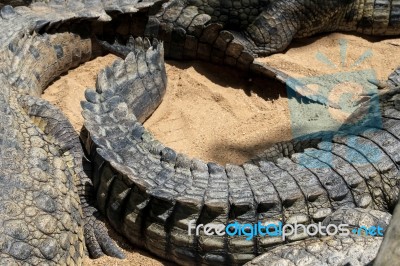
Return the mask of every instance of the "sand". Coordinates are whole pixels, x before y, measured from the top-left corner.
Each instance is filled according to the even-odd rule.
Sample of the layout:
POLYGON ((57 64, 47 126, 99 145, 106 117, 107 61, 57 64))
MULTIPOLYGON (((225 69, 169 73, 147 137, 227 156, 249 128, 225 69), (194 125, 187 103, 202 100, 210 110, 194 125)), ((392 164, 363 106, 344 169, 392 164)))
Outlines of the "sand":
POLYGON ((101 69, 115 61, 117 57, 112 55, 108 55, 103 57, 99 57, 94 60, 87 62, 63 75, 52 83, 45 91, 42 97, 58 107, 62 110, 77 132, 80 132, 83 125, 83 118, 81 114, 82 108, 81 110, 80 102, 85 99, 84 96, 84 91, 88 88, 95 88, 95 82, 97 74, 101 69))
POLYGON ((379 79, 386 80, 388 76, 396 67, 400 65, 400 39, 383 39, 376 37, 361 37, 347 34, 337 33, 333 33, 328 35, 323 35, 316 37, 296 40, 285 53, 276 54, 269 57, 261 58, 256 60, 266 63, 270 66, 281 70, 290 75, 295 77, 314 76, 325 74, 362 70, 369 69, 373 69, 379 79), (341 50, 347 50, 344 57, 344 64, 342 64, 341 50), (366 59, 358 64, 355 63, 364 55, 366 55, 366 59), (328 58, 333 65, 326 62, 328 58), (326 59, 321 58, 326 56, 326 59))
MULTIPOLYGON (((159 107, 144 125, 158 139, 166 145, 178 151, 203 160, 221 163, 242 163, 276 142, 289 139, 297 133, 293 129, 293 107, 288 100, 285 88, 278 83, 267 79, 250 77, 232 69, 199 62, 179 62, 169 61, 166 68, 169 81, 165 98, 159 107)), ((381 40, 377 39, 365 39, 350 35, 334 33, 304 40, 295 41, 286 52, 257 60, 279 69, 295 77, 306 77, 366 70, 371 70, 378 79, 385 80, 400 62, 400 39, 381 40), (366 52, 365 59, 353 65, 366 52)), ((83 98, 83 93, 86 87, 94 87, 96 74, 100 69, 114 61, 116 57, 111 54, 93 60, 69 72, 50 85, 43 97, 62 109, 77 131, 81 130, 82 124, 81 109, 79 103, 83 98)), ((118 243, 126 253, 127 259, 122 261, 111 258, 104 257, 97 260, 85 259, 85 265, 161 265, 167 263, 153 258, 148 253, 135 249, 114 233, 118 243)), ((357 90, 357 86, 346 84, 349 90, 357 90)), ((337 100, 339 94, 333 94, 332 99, 337 100)))
POLYGON ((291 135, 289 121, 289 114, 286 102, 285 91, 281 84, 268 80, 253 77, 250 82, 248 77, 233 69, 200 62, 169 62, 167 69, 169 80, 166 96, 157 110, 144 124, 152 133, 166 145, 178 151, 206 161, 211 161, 223 164, 228 163, 242 163, 260 153, 276 141, 290 139, 291 135))

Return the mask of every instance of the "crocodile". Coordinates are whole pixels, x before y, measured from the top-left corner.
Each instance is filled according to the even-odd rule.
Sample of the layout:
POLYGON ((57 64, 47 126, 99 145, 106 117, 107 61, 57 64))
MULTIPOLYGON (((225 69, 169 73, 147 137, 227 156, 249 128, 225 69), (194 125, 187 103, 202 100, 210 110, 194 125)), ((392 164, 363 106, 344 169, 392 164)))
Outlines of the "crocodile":
MULTIPOLYGON (((5 6, 0 11, 1 32, 0 37, 0 77, 2 86, 1 95, 0 135, 1 219, 1 246, 0 265, 20 265, 57 264, 81 265, 86 246, 93 257, 98 257, 105 253, 122 259, 123 255, 108 235, 101 217, 91 204, 90 167, 82 149, 79 137, 61 111, 39 97, 48 84, 66 70, 90 59, 92 55, 91 39, 61 29, 57 34, 38 33, 42 30, 56 28, 62 23, 66 24, 81 20, 107 21, 111 19, 106 13, 103 7, 98 7, 95 2, 70 2, 67 7, 53 3, 49 5, 38 4, 27 7, 17 7, 5 6)), ((154 2, 127 4, 126 8, 132 11, 149 8, 154 2)))
MULTIPOLYGON (((346 222, 356 228, 366 221, 386 227, 398 198, 399 138, 398 73, 391 74, 389 89, 379 96, 379 112, 368 112, 370 119, 382 118, 382 127, 374 128, 374 124, 358 125, 359 130, 353 134, 348 129, 277 144, 257 158, 241 166, 206 163, 177 153, 154 139, 141 124, 157 107, 162 100, 166 87, 164 56, 171 58, 209 60, 284 80, 283 74, 253 61, 255 56, 264 55, 285 49, 293 37, 309 36, 318 32, 344 29, 341 25, 355 25, 353 30, 371 34, 396 34, 397 3, 352 1, 327 1, 319 17, 309 1, 292 1, 256 2, 264 7, 251 24, 236 25, 234 9, 220 16, 208 9, 208 3, 173 1, 164 4, 160 1, 58 1, 14 7, 6 5, 0 11, 0 78, 3 86, 0 95, 1 175, 1 264, 80 264, 86 249, 93 258, 105 254, 118 257, 124 257, 108 236, 103 221, 103 214, 115 229, 136 245, 143 247, 163 258, 182 264, 242 264, 263 253, 270 257, 258 258, 265 263, 278 262, 300 264, 321 261, 334 265, 352 263, 370 264, 383 237, 327 237, 288 239, 255 237, 249 242, 245 238, 187 233, 192 219, 196 225, 210 223, 226 224, 230 222, 255 223, 262 221, 309 224, 315 222, 346 222), (50 82, 66 71, 111 49, 124 57, 99 73, 96 88, 85 92, 86 101, 82 103, 85 126, 90 134, 90 138, 82 138, 87 154, 82 150, 80 140, 60 110, 39 97, 50 82), (276 25, 278 20, 293 16, 294 21, 308 21, 303 24, 276 25), (375 150, 379 155, 376 161, 370 157, 375 150), (352 257, 345 256, 351 246, 352 257), (149 38, 132 38, 131 34, 149 38)), ((359 108, 361 114, 373 101, 373 97, 359 108)))
POLYGON ((344 127, 338 132, 324 134, 277 144, 253 160, 240 166, 230 164, 223 166, 189 158, 170 149, 155 139, 141 124, 155 108, 165 91, 166 80, 162 62, 153 54, 160 46, 143 39, 131 40, 128 46, 133 52, 99 73, 95 89, 86 90, 86 101, 82 103, 85 126, 90 133, 87 149, 91 151, 94 167, 93 180, 99 209, 108 219, 113 227, 137 246, 144 247, 160 257, 185 265, 194 263, 240 265, 255 258, 259 254, 267 254, 258 259, 267 265, 274 262, 280 265, 291 260, 294 265, 304 265, 305 261, 313 265, 323 262, 334 265, 344 265, 357 262, 362 265, 370 263, 376 254, 381 238, 367 238, 350 236, 342 237, 307 239, 307 235, 289 240, 289 244, 281 238, 256 237, 250 241, 246 240, 246 236, 234 237, 193 233, 195 226, 209 224, 229 224, 237 222, 244 224, 271 223, 306 224, 322 222, 352 223, 355 228, 354 221, 377 221, 366 217, 366 212, 357 216, 363 209, 378 213, 391 211, 397 202, 399 177, 398 150, 399 131, 397 120, 400 114, 394 103, 398 97, 390 90, 381 95, 382 102, 377 110, 371 111, 372 99, 363 104, 350 120, 358 121, 357 117, 367 115, 366 124, 344 127), (381 117, 381 112, 385 114, 381 127, 375 127, 374 119, 381 117))

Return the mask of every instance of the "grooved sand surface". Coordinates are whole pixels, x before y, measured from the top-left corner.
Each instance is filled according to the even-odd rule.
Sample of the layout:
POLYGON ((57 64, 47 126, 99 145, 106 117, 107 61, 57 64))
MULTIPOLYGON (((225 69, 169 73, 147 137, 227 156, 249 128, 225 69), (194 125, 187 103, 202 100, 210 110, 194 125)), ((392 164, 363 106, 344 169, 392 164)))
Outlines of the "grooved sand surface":
MULTIPOLYGON (((170 147, 194 157, 198 157, 206 161, 215 161, 221 163, 242 163, 275 142, 290 139, 292 134, 290 126, 288 102, 285 97, 286 93, 283 87, 274 82, 262 79, 254 79, 250 82, 248 78, 235 71, 205 63, 194 62, 168 62, 167 69, 169 81, 167 92, 163 102, 151 117, 146 121, 145 126, 162 142, 170 147)), ((337 33, 295 42, 287 52, 258 60, 296 76, 314 76, 341 71, 330 67, 317 58, 318 51, 337 66, 341 66, 339 40, 346 40, 348 46, 344 70, 374 69, 378 78, 385 79, 400 62, 399 39, 370 42, 359 37, 337 33), (355 62, 369 48, 373 53, 358 66, 351 69, 351 62, 355 62)), ((62 109, 78 132, 82 126, 82 120, 79 102, 83 97, 85 87, 94 87, 96 74, 101 68, 115 60, 115 56, 109 55, 94 60, 83 65, 57 80, 47 89, 43 97, 62 109)), ((148 253, 134 249, 113 232, 112 236, 117 238, 117 243, 126 251, 127 259, 122 261, 106 257, 96 260, 85 259, 85 265, 163 265, 162 261, 152 258, 148 253)))

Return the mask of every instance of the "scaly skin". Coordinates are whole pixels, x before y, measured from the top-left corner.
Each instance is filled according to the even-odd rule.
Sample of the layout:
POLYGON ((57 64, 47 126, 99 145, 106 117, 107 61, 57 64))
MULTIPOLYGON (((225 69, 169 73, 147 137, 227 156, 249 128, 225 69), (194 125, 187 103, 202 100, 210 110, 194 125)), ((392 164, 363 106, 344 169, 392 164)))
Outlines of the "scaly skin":
MULTIPOLYGON (((163 8, 155 14, 149 16, 149 22, 136 30, 134 24, 128 31, 135 31, 136 35, 154 37, 164 40, 166 56, 176 58, 200 58, 220 63, 222 62, 243 67, 250 64, 248 57, 263 55, 284 51, 294 38, 308 37, 322 32, 347 31, 380 36, 398 35, 400 31, 400 3, 395 0, 322 0, 318 1, 300 0, 171 0, 164 4, 163 8)), ((127 8, 129 1, 111 0, 104 3, 104 9, 112 11, 129 12, 132 8, 127 8)), ((32 2, 50 2, 46 0, 2 0, 3 4, 19 5, 32 2)), ((126 34, 125 28, 118 32, 126 34)), ((59 0, 60 4, 65 0, 59 0)))
MULTIPOLYGON (((181 264, 241 264, 270 249, 274 262, 280 257, 287 261, 287 249, 304 253, 304 249, 311 243, 321 250, 318 260, 334 265, 346 262, 346 258, 332 259, 338 254, 345 254, 346 240, 338 238, 332 243, 323 238, 307 239, 289 244, 278 239, 254 238, 252 242, 239 238, 187 235, 188 221, 193 218, 198 223, 228 223, 235 220, 246 223, 273 221, 308 223, 333 220, 341 222, 358 220, 353 226, 369 217, 376 223, 387 224, 389 213, 398 199, 399 110, 390 97, 380 103, 385 116, 382 130, 366 128, 354 135, 344 132, 335 134, 333 139, 296 145, 297 141, 276 146, 275 155, 267 152, 258 159, 241 166, 229 165, 225 167, 190 159, 167 148, 152 138, 140 123, 153 112, 162 99, 166 83, 162 45, 137 39, 125 61, 119 61, 99 75, 96 91, 87 91, 84 107, 85 124, 91 134, 89 145, 93 162, 94 185, 97 205, 113 226, 130 240, 158 255, 181 264), (377 161, 370 159, 370 147, 381 155, 377 161), (358 165, 342 155, 351 152, 357 159, 358 165), (354 211, 343 213, 345 207, 354 211), (277 159, 277 153, 285 158, 277 159), (270 162, 265 157, 277 160, 270 162)), ((1 162, 0 173, 3 178, 0 199, 5 207, 1 209, 2 243, 1 262, 6 264, 27 262, 31 264, 48 263, 80 264, 84 252, 83 237, 91 255, 97 257, 104 253, 115 256, 122 256, 108 237, 92 206, 92 183, 83 170, 83 154, 72 128, 58 109, 38 98, 46 85, 60 74, 100 53, 94 42, 95 37, 81 29, 108 37, 112 28, 120 26, 110 37, 127 37, 138 30, 145 35, 165 39, 168 56, 176 58, 198 58, 240 67, 263 73, 270 72, 268 68, 252 63, 255 55, 269 54, 285 48, 293 37, 331 30, 342 30, 332 24, 345 25, 334 15, 325 21, 326 14, 344 15, 356 1, 326 1, 322 13, 309 20, 305 15, 321 10, 302 1, 271 1, 253 22, 239 27, 236 22, 207 24, 209 17, 183 2, 169 2, 141 28, 124 29, 127 16, 114 14, 115 23, 101 23, 113 19, 104 11, 128 13, 147 10, 154 2, 136 3, 104 1, 67 2, 59 1, 48 5, 40 4, 13 9, 7 6, 1 10, 0 65, 3 88, 1 94, 1 162), (290 21, 275 27, 287 15, 290 21), (321 20, 325 22, 314 28, 309 26, 321 20), (223 30, 237 26, 239 32, 223 30), (297 24, 294 30, 289 26, 297 24)), ((380 238, 362 238, 351 236, 352 241, 358 245, 352 252, 358 256, 354 259, 362 264, 372 259, 380 238)), ((388 23, 372 34, 385 34, 381 29, 397 34, 397 28, 388 23)), ((360 22, 361 28, 366 29, 365 19, 355 20, 356 15, 352 12, 353 17, 346 16, 346 23, 360 22)), ((296 265, 315 258, 305 254, 294 258, 296 265)), ((371 28, 381 18, 373 16, 371 28)), ((235 14, 230 11, 228 19, 234 19, 235 14)), ((396 22, 396 16, 391 16, 392 22, 396 22)))
POLYGON ((294 38, 307 37, 321 32, 344 31, 358 32, 369 35, 395 35, 400 33, 398 13, 400 9, 400 4, 396 1, 361 0, 328 0, 318 1, 296 0, 271 0, 263 1, 243 0, 239 1, 209 0, 195 0, 179 1, 169 1, 161 11, 151 17, 145 31, 145 35, 151 37, 159 37, 165 41, 166 55, 175 58, 191 58, 195 57, 241 66, 246 65, 248 54, 252 56, 269 54, 284 51, 294 38), (183 44, 180 40, 181 35, 185 36, 183 44), (206 27, 208 32, 202 34, 206 27), (221 29, 228 30, 221 33, 221 29), (240 49, 241 44, 244 48, 240 49))
POLYGON ((43 263, 56 265, 60 264, 81 265, 84 254, 84 236, 90 253, 94 257, 107 254, 123 258, 123 255, 107 235, 105 227, 100 220, 90 215, 96 211, 90 204, 91 181, 84 170, 83 165, 85 160, 79 138, 61 111, 39 98, 42 92, 51 81, 70 68, 90 59, 92 54, 91 40, 72 33, 42 34, 34 33, 44 30, 50 30, 61 23, 75 19, 98 20, 110 19, 102 8, 93 8, 88 12, 84 5, 71 5, 67 8, 49 7, 39 3, 31 8, 21 7, 13 9, 9 5, 1 9, 0 28, 0 76, 2 87, 1 93, 0 138, 0 174, 1 178, 0 197, 2 208, 0 208, 1 244, 0 264, 4 265, 39 264, 43 263))
MULTIPOLYGON (((188 158, 164 146, 152 137, 140 123, 158 104, 165 89, 165 77, 161 55, 153 55, 161 47, 137 40, 129 45, 135 53, 129 53, 125 61, 119 60, 99 74, 95 91, 89 89, 86 94, 87 102, 83 103, 85 126, 91 134, 94 169, 94 182, 99 209, 107 216, 114 228, 135 244, 146 248, 159 256, 181 264, 241 264, 265 252, 275 260, 278 255, 286 259, 287 250, 301 250, 312 243, 322 253, 293 257, 296 265, 303 265, 305 259, 325 261, 332 265, 344 264, 348 259, 346 245, 357 243, 351 251, 355 260, 360 263, 371 262, 381 238, 366 239, 350 236, 350 240, 338 237, 330 245, 329 239, 308 239, 288 245, 279 238, 256 238, 252 241, 245 241, 243 237, 188 235, 189 221, 194 219, 196 224, 217 223, 227 224, 236 221, 243 223, 271 222, 298 223, 307 224, 331 219, 344 208, 363 209, 386 212, 393 208, 397 201, 399 185, 398 154, 400 147, 399 125, 395 117, 400 114, 388 98, 381 106, 382 113, 392 113, 383 119, 383 129, 373 129, 368 123, 354 135, 345 131, 334 134, 331 140, 323 136, 321 141, 314 143, 315 148, 294 147, 295 152, 283 153, 275 163, 261 157, 241 166, 229 165, 225 167, 188 158), (376 160, 371 159, 371 148, 380 154, 376 160), (143 106, 144 99, 152 99, 151 104, 143 106), (138 68, 140 75, 132 75, 138 68), (146 53, 141 49, 149 47, 146 53), (348 159, 345 154, 353 154, 348 159)), ((357 221, 349 214, 342 217, 339 221, 357 221)), ((290 241, 308 238, 304 236, 290 241)), ((372 117, 381 115, 373 112, 372 117)))
MULTIPOLYGON (((48 77, 57 73, 46 67, 48 63, 58 63, 47 58, 45 53, 40 53, 40 47, 32 51, 30 58, 21 56, 28 52, 24 49, 35 43, 36 39, 21 35, 23 27, 29 27, 26 19, 19 19, 22 25, 14 28, 6 27, 2 29, 0 58, 1 57, 2 100, 1 115, 1 163, 0 172, 2 177, 1 188, 1 200, 3 208, 1 208, 2 242, 1 264, 13 265, 23 262, 31 264, 64 262, 68 264, 80 264, 84 253, 83 232, 83 217, 77 190, 78 178, 83 174, 76 163, 81 158, 81 154, 75 154, 80 141, 73 132, 72 127, 58 109, 37 98, 41 91, 41 87, 49 81, 44 74, 35 78, 34 74, 30 71, 35 62, 36 56, 49 59, 46 63, 38 61, 36 65, 40 69, 47 70, 48 77)), ((9 8, 2 10, 1 24, 6 26, 12 20, 20 16, 9 8)), ((52 40, 44 38, 42 45, 52 46, 52 40)))

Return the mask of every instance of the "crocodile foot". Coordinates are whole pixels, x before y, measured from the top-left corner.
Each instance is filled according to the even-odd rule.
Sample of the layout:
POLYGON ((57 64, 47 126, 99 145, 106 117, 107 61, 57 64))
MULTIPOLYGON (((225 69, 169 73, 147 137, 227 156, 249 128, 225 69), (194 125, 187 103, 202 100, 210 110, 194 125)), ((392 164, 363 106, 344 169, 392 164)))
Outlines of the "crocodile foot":
POLYGON ((91 206, 87 206, 83 209, 85 216, 84 235, 87 249, 91 258, 98 258, 104 255, 115 257, 120 259, 124 259, 125 255, 110 237, 103 218, 96 208, 91 206))

